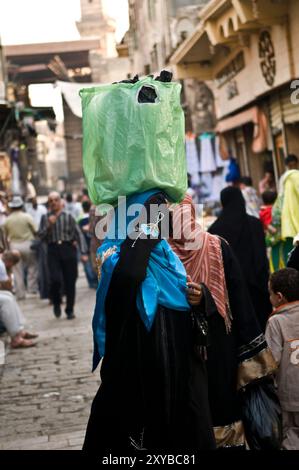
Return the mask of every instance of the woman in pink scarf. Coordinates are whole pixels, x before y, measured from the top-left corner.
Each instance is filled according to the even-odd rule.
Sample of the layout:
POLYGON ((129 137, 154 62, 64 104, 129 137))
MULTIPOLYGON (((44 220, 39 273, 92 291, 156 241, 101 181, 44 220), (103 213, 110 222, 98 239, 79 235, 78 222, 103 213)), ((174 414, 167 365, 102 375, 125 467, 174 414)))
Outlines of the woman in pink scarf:
POLYGON ((227 242, 221 238, 202 231, 196 220, 196 212, 190 196, 186 196, 183 202, 173 209, 173 236, 169 241, 172 248, 184 264, 188 277, 187 295, 194 317, 204 311, 206 316, 208 328, 207 359, 207 368, 209 388, 209 399, 217 447, 245 447, 245 436, 239 403, 239 392, 258 378, 261 379, 272 374, 276 367, 273 357, 268 348, 254 312, 238 262, 227 242))

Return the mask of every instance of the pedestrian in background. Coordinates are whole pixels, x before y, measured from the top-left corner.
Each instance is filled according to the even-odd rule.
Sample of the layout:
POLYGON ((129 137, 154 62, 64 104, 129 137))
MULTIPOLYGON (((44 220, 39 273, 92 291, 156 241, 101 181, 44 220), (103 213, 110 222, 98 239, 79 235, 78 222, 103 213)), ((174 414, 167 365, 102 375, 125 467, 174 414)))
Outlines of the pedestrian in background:
POLYGON ((253 183, 251 177, 245 176, 240 179, 240 188, 242 192, 242 194, 245 200, 247 214, 254 217, 259 218, 259 213, 261 204, 261 200, 258 196, 257 192, 253 186, 253 183))
POLYGON ((49 194, 48 201, 49 213, 42 216, 39 231, 39 235, 41 239, 46 241, 48 246, 48 265, 50 277, 50 296, 53 303, 54 314, 58 319, 61 315, 62 287, 66 296, 66 307, 65 312, 68 319, 75 318, 74 312, 75 294, 75 286, 78 274, 77 243, 81 253, 81 259, 83 263, 88 260, 86 243, 83 235, 72 215, 63 210, 61 198, 58 192, 53 192, 49 194))
POLYGON ((276 186, 274 173, 273 168, 273 164, 268 162, 266 162, 264 166, 264 176, 260 182, 259 183, 259 193, 262 197, 262 194, 266 191, 276 192, 277 190, 276 186))
POLYGON ((30 294, 36 295, 38 292, 38 268, 36 254, 32 247, 35 237, 37 229, 31 216, 23 211, 24 204, 23 199, 19 196, 14 196, 8 204, 11 212, 4 224, 4 228, 9 244, 11 250, 16 250, 20 252, 21 258, 14 268, 16 296, 18 300, 25 299, 26 295, 25 276, 25 269, 27 276, 27 289, 30 294))
POLYGON ((26 348, 36 345, 32 340, 38 336, 37 334, 30 333, 24 329, 25 319, 12 292, 13 286, 11 271, 13 267, 20 261, 20 253, 13 251, 5 251, 0 257, 0 321, 4 328, 10 336, 11 340, 10 346, 13 348, 26 348))
POLYGON ((6 193, 1 191, 0 194, 0 227, 3 226, 7 218, 8 213, 7 206, 7 198, 6 193))
MULTIPOLYGON (((47 264, 47 246, 45 242, 37 238, 32 245, 32 249, 35 251, 37 259, 38 265, 38 285, 40 297, 42 299, 49 299, 49 276, 47 264)), ((25 206, 26 208, 26 212, 31 215, 34 221, 36 227, 39 228, 41 219, 43 215, 47 214, 47 208, 42 204, 38 204, 36 196, 34 196, 29 198, 25 206)))
POLYGON ((209 229, 210 233, 224 238, 230 245, 240 264, 242 272, 245 278, 250 295, 252 303, 261 327, 264 333, 268 317, 272 310, 268 294, 269 264, 267 256, 264 232, 261 221, 255 217, 251 216, 246 213, 245 201, 240 189, 235 187, 227 187, 221 193, 221 202, 223 207, 223 211, 219 217, 209 229))
POLYGON ((26 212, 33 218, 35 225, 38 229, 42 216, 46 214, 47 210, 45 206, 41 204, 38 204, 36 196, 35 197, 29 198, 28 201, 25 206, 26 212))
POLYGON ((271 225, 272 223, 272 209, 277 197, 277 193, 272 191, 265 191, 262 195, 262 199, 263 203, 260 209, 259 216, 264 228, 265 233, 269 232, 270 234, 274 234, 276 233, 276 229, 271 225))
MULTIPOLYGON (((96 205, 91 205, 89 216, 89 225, 90 245, 89 249, 90 253, 90 260, 94 271, 97 272, 98 269, 97 264, 96 255, 98 248, 102 245, 103 239, 98 238, 96 229, 98 223, 102 222, 107 219, 106 215, 99 216, 96 212, 96 205)), ((102 225, 105 227, 105 224, 102 225)))
POLYGON ((279 194, 275 203, 272 209, 272 224, 276 231, 275 239, 273 243, 271 254, 271 271, 274 272, 287 266, 290 253, 293 248, 293 240, 299 232, 299 171, 295 169, 290 169, 283 176, 279 194))
POLYGON ((298 170, 298 166, 299 160, 297 156, 293 154, 289 154, 285 159, 284 161, 286 169, 286 170, 281 176, 279 180, 279 194, 283 193, 284 189, 285 178, 287 177, 290 171, 294 170, 298 170))
POLYGON ((82 213, 82 208, 80 203, 75 201, 74 200, 72 193, 67 193, 65 200, 64 208, 65 212, 66 212, 72 215, 76 222, 77 221, 82 213))
POLYGON ((84 200, 82 203, 83 215, 80 219, 78 223, 79 226, 82 231, 83 236, 84 236, 88 251, 88 259, 83 265, 87 281, 90 288, 95 289, 97 288, 98 282, 97 274, 92 265, 90 253, 90 245, 92 236, 89 231, 89 218, 90 220, 89 214, 91 206, 91 202, 88 200, 84 200))
POLYGON ((278 394, 282 408, 283 426, 283 439, 282 448, 288 450, 299 450, 299 272, 291 268, 285 268, 271 275, 269 285, 270 299, 274 309, 273 313, 268 322, 266 330, 266 340, 279 367, 277 375, 278 394))

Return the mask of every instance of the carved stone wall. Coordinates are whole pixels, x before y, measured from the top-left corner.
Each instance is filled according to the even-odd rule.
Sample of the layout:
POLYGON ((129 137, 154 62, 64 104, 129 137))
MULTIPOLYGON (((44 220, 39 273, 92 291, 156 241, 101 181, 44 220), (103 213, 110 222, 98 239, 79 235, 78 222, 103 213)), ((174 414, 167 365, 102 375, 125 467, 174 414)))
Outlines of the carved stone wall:
POLYGON ((197 134, 214 130, 216 123, 215 111, 214 96, 212 91, 208 84, 194 79, 187 79, 183 81, 184 91, 183 98, 184 102, 183 105, 185 110, 186 120, 186 129, 192 131, 197 134))

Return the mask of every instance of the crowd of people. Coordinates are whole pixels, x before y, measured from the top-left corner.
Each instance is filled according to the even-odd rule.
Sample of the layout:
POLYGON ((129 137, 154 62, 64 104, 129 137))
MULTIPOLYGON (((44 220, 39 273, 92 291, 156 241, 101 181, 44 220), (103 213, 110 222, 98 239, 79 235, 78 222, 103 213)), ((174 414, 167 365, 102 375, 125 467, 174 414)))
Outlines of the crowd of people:
MULTIPOLYGON (((299 173, 297 156, 291 155, 285 160, 287 171, 281 176, 277 190, 271 172, 260 182, 258 195, 249 176, 232 182, 221 193, 221 214, 206 232, 198 224, 192 199, 189 195, 172 210, 172 231, 184 219, 184 211, 191 211, 189 233, 201 240, 197 248, 186 249, 186 238, 170 236, 169 245, 162 244, 162 225, 149 219, 149 226, 158 228, 156 240, 126 239, 120 243, 119 239, 105 240, 96 256, 100 243, 95 234, 95 207, 84 190, 75 200, 72 194, 62 195, 54 191, 49 193, 46 205, 39 204, 35 196, 25 202, 19 194, 9 198, 2 192, 0 203, 0 327, 10 335, 12 348, 33 347, 37 334, 27 330, 19 301, 32 296, 47 299, 51 303, 55 317, 61 317, 64 296, 66 319, 75 319, 75 300, 78 263, 82 261, 89 289, 97 289, 99 273, 103 295, 97 298, 95 318, 104 329, 95 340, 94 369, 103 356, 98 351, 107 344, 101 370, 102 384, 93 402, 83 450, 94 451, 98 448, 99 426, 106 428, 101 440, 102 449, 125 448, 128 435, 135 448, 145 430, 149 447, 168 449, 213 449, 217 447, 240 447, 245 446, 239 390, 275 375, 283 417, 283 449, 299 449, 299 173), (97 271, 97 261, 110 259, 118 244, 121 256, 109 275, 97 271), (178 290, 180 275, 173 253, 180 259, 188 277, 187 285, 178 290), (149 272, 154 273, 151 283, 145 286, 141 301, 137 291, 149 272), (136 312, 136 298, 143 303, 143 318, 136 312), (199 313, 202 319, 194 341, 194 328, 199 313), (148 320, 153 328, 149 335, 144 327, 148 320), (190 318, 179 313, 190 308, 192 313, 190 318), (101 322, 105 302, 106 322, 101 322), (208 339, 203 333, 208 324, 208 339), (159 286, 154 284, 154 278, 161 281, 159 286), (162 298, 167 306, 161 306, 162 298)), ((164 192, 151 191, 130 201, 141 202, 148 211, 149 204, 165 202, 164 192)))
MULTIPOLYGON (((292 155, 285 160, 287 171, 281 176, 277 193, 272 173, 265 176, 259 186, 260 196, 248 176, 232 182, 221 192, 221 214, 205 233, 196 220, 196 210, 189 194, 171 213, 172 230, 183 224, 180 237, 171 236, 168 240, 172 253, 163 243, 161 226, 148 213, 150 205, 166 200, 163 192, 147 192, 129 198, 128 205, 138 202, 144 205, 150 227, 158 227, 156 240, 120 240, 117 236, 105 239, 98 253, 101 267, 101 279, 93 323, 95 341, 94 370, 102 358, 101 385, 92 405, 83 450, 90 452, 99 452, 99 447, 103 451, 152 448, 173 451, 225 448, 245 448, 248 430, 241 402, 264 387, 270 387, 274 377, 282 411, 283 437, 276 445, 286 449, 299 450, 299 369, 299 270, 298 259, 299 209, 298 158, 292 155), (180 290, 181 273, 173 258, 174 252, 181 261, 187 274, 186 296, 192 317, 180 314, 187 308, 180 290), (285 254, 278 267, 272 262, 274 245, 267 242, 268 232, 277 234, 275 241, 284 247, 285 254), (186 248, 186 233, 199 240, 197 247, 186 248), (275 208, 280 203, 280 219, 275 223, 275 208), (150 334, 146 334, 147 322, 151 322, 150 334), (190 225, 185 232, 185 223, 190 225), (172 277, 176 269, 176 280, 172 277), (192 215, 184 217, 185 212, 192 215)), ((260 448, 271 448, 271 429, 265 443, 260 448)), ((254 420, 268 419, 255 413, 254 420)), ((272 428, 278 429, 276 421, 272 428)))
POLYGON ((12 348, 33 347, 36 343, 33 339, 39 335, 26 331, 24 314, 22 314, 20 301, 31 298, 37 298, 44 299, 52 305, 54 316, 58 318, 62 315, 61 307, 65 298, 65 310, 66 318, 71 320, 76 317, 74 312, 76 284, 78 273, 78 265, 81 260, 83 265, 88 285, 92 290, 97 288, 97 278, 95 261, 95 254, 98 244, 94 231, 90 230, 90 222, 95 223, 96 219, 94 208, 91 203, 85 189, 76 200, 72 194, 61 195, 57 192, 50 192, 46 204, 39 204, 36 197, 29 197, 26 201, 19 195, 8 195, 2 192, 0 197, 0 326, 2 333, 6 332, 11 338, 10 344, 12 348))

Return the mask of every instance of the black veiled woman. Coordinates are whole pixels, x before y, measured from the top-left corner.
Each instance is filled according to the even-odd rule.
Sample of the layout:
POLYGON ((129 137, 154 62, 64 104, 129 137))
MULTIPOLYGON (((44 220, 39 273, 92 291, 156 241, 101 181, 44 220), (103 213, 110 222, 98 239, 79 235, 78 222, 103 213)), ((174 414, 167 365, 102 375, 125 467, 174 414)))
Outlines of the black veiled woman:
MULTIPOLYGON (((153 217, 149 209, 151 204, 166 204, 165 196, 160 191, 150 191, 129 197, 128 205, 140 203, 146 224, 138 224, 139 236, 143 231, 143 236, 121 238, 123 231, 118 226, 114 237, 107 236, 99 250, 101 277, 97 293, 97 303, 93 322, 95 345, 94 369, 103 355, 101 370, 101 385, 93 402, 85 439, 83 450, 101 455, 115 454, 126 455, 144 450, 148 452, 187 453, 216 448, 209 407, 206 370, 204 360, 194 354, 192 322, 190 308, 186 299, 186 273, 183 266, 166 241, 161 238, 161 220, 167 217, 167 210, 153 217), (150 239, 148 230, 154 235, 150 239)), ((125 230, 133 219, 127 216, 125 223, 125 230)), ((115 213, 116 224, 119 219, 115 213)))
POLYGON ((245 448, 246 443, 243 420, 241 396, 257 381, 268 381, 276 369, 276 365, 257 320, 238 262, 232 250, 227 242, 202 230, 195 218, 195 209, 191 197, 187 195, 182 203, 174 208, 173 215, 174 236, 169 241, 172 248, 182 261, 190 278, 188 296, 193 312, 198 312, 199 328, 206 323, 207 338, 205 347, 208 376, 209 405, 211 412, 217 448, 245 448), (183 227, 183 232, 176 231, 176 227, 183 227))
POLYGON ((238 260, 247 285, 251 300, 262 330, 265 331, 266 322, 272 310, 268 293, 269 265, 266 250, 265 240, 263 228, 261 223, 257 218, 247 215, 246 210, 245 201, 240 190, 235 187, 227 187, 221 193, 221 201, 223 208, 221 215, 219 217, 209 229, 210 233, 220 236, 228 242, 238 260))

